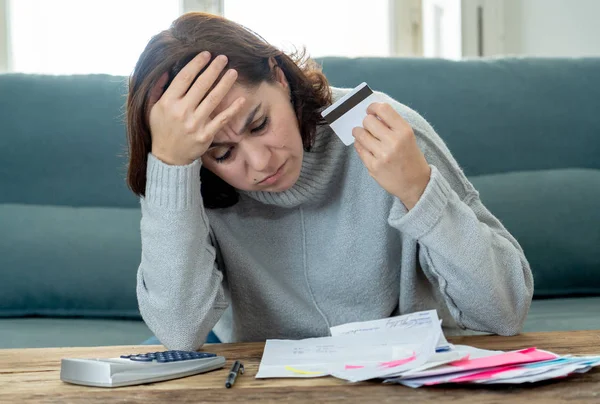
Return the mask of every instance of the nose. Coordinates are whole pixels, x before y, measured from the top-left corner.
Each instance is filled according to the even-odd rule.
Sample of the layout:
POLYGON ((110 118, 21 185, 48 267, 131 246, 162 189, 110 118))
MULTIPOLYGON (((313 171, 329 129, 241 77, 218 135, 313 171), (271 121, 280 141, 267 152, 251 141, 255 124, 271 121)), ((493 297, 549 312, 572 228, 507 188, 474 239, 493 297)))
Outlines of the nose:
POLYGON ((264 173, 269 166, 269 162, 272 154, 270 149, 265 145, 257 139, 246 139, 245 150, 247 164, 251 171, 255 172, 264 173))

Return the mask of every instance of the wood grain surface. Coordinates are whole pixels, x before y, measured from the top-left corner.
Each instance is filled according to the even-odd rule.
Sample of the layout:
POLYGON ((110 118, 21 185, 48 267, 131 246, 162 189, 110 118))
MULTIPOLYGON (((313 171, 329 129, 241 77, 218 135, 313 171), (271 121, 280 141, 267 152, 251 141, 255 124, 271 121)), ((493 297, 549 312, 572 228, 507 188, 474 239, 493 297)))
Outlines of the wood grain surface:
MULTIPOLYGON (((572 403, 600 403, 600 370, 596 369, 584 374, 571 376, 562 380, 515 386, 447 386, 413 389, 396 385, 386 385, 373 381, 351 384, 331 377, 310 379, 255 379, 265 343, 207 344, 202 350, 225 356, 228 361, 224 368, 212 372, 159 383, 109 389, 71 385, 60 381, 60 358, 89 358, 114 357, 123 354, 164 350, 163 346, 130 346, 18 349, 0 350, 0 402, 13 403, 31 402, 50 403, 104 403, 113 402, 130 403, 134 402, 155 403, 242 402, 284 402, 339 403, 354 402, 369 403, 408 402, 412 404, 435 402, 504 403, 526 402, 530 404, 567 402, 572 403), (242 360, 247 371, 238 377, 233 389, 225 389, 224 384, 230 365, 236 359, 242 360)), ((528 333, 512 337, 488 336, 456 337, 448 339, 455 344, 464 344, 486 349, 512 350, 534 346, 560 354, 600 354, 600 331, 528 333)))

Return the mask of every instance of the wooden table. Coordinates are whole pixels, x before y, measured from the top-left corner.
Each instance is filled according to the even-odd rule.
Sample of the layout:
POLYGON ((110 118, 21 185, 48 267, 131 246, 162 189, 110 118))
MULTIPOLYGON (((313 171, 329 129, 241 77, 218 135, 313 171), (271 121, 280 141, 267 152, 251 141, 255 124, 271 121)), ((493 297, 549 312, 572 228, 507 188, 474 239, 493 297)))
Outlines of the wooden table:
MULTIPOLYGON (((566 402, 573 403, 600 403, 600 369, 596 368, 587 373, 560 380, 520 386, 448 386, 413 389, 397 385, 385 385, 373 381, 351 384, 331 377, 311 379, 254 379, 265 344, 260 343, 206 345, 204 350, 225 356, 228 360, 225 368, 205 374, 153 384, 110 389, 79 386, 63 383, 59 377, 61 357, 114 357, 124 353, 138 353, 162 350, 163 346, 140 346, 22 349, 0 350, 0 403, 40 402, 51 403, 86 403, 129 402, 159 403, 216 402, 271 402, 275 401, 320 403, 325 402, 341 403, 352 402, 368 403, 407 402, 413 404, 429 402, 509 403, 526 402, 530 404, 566 402), (245 374, 239 376, 233 388, 227 390, 223 384, 233 359, 242 359, 246 369, 245 374)), ((600 331, 530 333, 512 337, 486 336, 449 338, 454 344, 464 344, 486 349, 512 350, 534 346, 560 354, 600 354, 600 331)))

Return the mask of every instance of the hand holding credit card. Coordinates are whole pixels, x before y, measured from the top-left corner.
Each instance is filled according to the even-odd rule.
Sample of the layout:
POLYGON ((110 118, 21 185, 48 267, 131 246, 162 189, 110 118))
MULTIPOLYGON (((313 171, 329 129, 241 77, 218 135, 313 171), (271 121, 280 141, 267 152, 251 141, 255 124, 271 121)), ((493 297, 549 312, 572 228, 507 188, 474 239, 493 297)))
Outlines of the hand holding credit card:
POLYGON ((354 141, 352 134, 353 127, 363 127, 363 120, 367 114, 367 109, 370 104, 374 102, 385 102, 384 98, 379 94, 374 93, 367 83, 363 82, 354 89, 327 108, 321 114, 345 145, 351 145, 354 141))
POLYGON ((415 206, 423 193, 429 181, 431 173, 430 166, 418 146, 414 132, 411 126, 398 112, 382 94, 376 94, 363 82, 322 112, 322 116, 346 146, 352 144, 371 175, 386 192, 399 198, 408 210, 415 206))

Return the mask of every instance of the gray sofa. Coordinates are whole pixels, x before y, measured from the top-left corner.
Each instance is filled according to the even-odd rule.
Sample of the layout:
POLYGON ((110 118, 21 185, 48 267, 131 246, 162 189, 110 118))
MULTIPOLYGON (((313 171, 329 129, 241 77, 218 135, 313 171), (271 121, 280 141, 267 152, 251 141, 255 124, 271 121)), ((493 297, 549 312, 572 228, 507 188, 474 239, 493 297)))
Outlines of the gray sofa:
MULTIPOLYGON (((135 275, 140 258, 139 201, 125 188, 126 154, 123 118, 127 78, 102 75, 76 76, 52 76, 5 74, 0 76, 0 348, 137 344, 152 335, 140 319, 135 294, 135 275)), ((421 112, 435 127, 479 191, 484 202, 520 241, 531 263, 536 281, 535 299, 524 330, 529 331, 600 328, 600 59, 494 59, 457 62, 431 59, 327 58, 319 60, 333 86, 353 87, 363 81, 421 112)))

